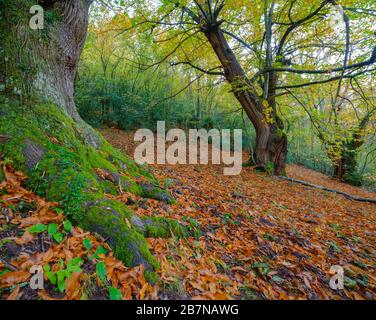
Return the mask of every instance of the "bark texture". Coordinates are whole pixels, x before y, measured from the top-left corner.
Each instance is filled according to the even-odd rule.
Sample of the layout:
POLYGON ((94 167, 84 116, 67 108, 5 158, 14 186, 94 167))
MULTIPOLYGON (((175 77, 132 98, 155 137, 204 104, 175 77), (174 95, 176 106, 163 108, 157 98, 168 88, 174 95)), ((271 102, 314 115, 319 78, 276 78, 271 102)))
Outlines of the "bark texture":
POLYGON ((80 133, 86 143, 92 144, 94 148, 98 149, 100 141, 92 128, 85 123, 78 114, 74 100, 74 85, 77 74, 80 57, 86 39, 88 24, 88 13, 92 0, 58 0, 56 1, 41 1, 41 5, 48 11, 52 10, 58 15, 59 19, 53 27, 48 35, 49 40, 48 44, 39 48, 39 54, 44 56, 45 64, 38 73, 35 80, 35 86, 40 92, 44 96, 55 102, 65 112, 76 121, 80 129, 80 133))
MULTIPOLYGON (((286 136, 283 132, 283 123, 278 118, 275 111, 275 103, 274 94, 268 102, 270 109, 270 114, 266 117, 266 111, 261 98, 258 95, 256 89, 246 75, 224 36, 223 32, 219 26, 208 27, 204 32, 208 40, 216 54, 224 70, 226 79, 232 86, 233 93, 242 106, 255 129, 256 133, 256 146, 253 157, 257 165, 261 166, 266 170, 278 175, 283 174, 285 170, 285 160, 287 152, 287 140, 286 136)), ((270 87, 273 89, 273 82, 270 87)), ((274 78, 274 88, 276 80, 274 78)))
POLYGON ((149 251, 145 236, 164 237, 170 236, 170 229, 175 234, 186 235, 185 229, 176 222, 165 219, 146 220, 142 217, 136 217, 124 203, 107 199, 106 194, 117 195, 123 191, 168 202, 173 202, 172 197, 159 187, 159 183, 150 172, 136 165, 127 155, 123 154, 108 144, 100 134, 95 131, 80 118, 74 102, 74 83, 77 72, 79 60, 86 36, 88 21, 88 11, 91 1, 81 0, 39 1, 44 8, 46 17, 50 17, 43 30, 31 30, 28 25, 30 7, 36 3, 30 0, 18 0, 14 2, 7 2, 7 17, 0 20, 4 49, 0 51, 0 55, 5 55, 5 64, 0 66, 0 74, 6 85, 1 87, 0 104, 0 156, 11 160, 16 169, 23 171, 28 175, 27 187, 49 201, 58 203, 68 219, 89 231, 96 232, 108 240, 118 258, 128 266, 143 264, 148 271, 158 268, 158 263, 149 251), (135 222, 130 227, 125 221, 135 222))
POLYGON ((77 73, 79 61, 80 57, 86 37, 88 24, 88 13, 89 7, 92 1, 82 0, 61 0, 59 1, 40 1, 41 5, 48 11, 54 10, 57 14, 59 18, 49 35, 49 41, 43 46, 38 47, 39 53, 43 56, 46 63, 37 74, 35 85, 42 95, 44 95, 52 100, 73 118, 77 121, 81 121, 74 102, 74 83, 77 73))

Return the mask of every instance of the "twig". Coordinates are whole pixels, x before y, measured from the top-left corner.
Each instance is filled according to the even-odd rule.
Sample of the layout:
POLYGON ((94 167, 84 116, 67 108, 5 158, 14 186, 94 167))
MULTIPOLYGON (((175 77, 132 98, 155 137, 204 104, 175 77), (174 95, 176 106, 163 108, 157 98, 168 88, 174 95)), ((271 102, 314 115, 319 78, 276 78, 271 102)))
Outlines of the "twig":
POLYGON ((0 258, 0 262, 4 264, 7 268, 13 271, 18 271, 18 269, 16 267, 9 263, 5 260, 2 258, 0 258))
POLYGON ((355 201, 363 202, 376 203, 376 199, 368 198, 364 198, 356 196, 354 196, 338 190, 328 188, 320 185, 316 185, 300 180, 298 180, 282 176, 275 176, 280 179, 285 180, 292 182, 301 184, 307 186, 335 193, 342 195, 348 199, 355 201))

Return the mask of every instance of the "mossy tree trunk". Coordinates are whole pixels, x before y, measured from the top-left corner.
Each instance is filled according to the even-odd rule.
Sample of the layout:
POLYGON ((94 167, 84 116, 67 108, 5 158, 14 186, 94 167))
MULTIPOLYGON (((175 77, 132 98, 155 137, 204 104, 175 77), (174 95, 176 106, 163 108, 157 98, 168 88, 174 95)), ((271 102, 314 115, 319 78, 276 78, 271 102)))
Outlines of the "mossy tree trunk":
POLYGON ((68 218, 86 229, 97 233, 107 240, 114 250, 117 256, 129 266, 144 264, 148 271, 158 268, 158 263, 150 253, 144 236, 156 236, 164 237, 170 235, 169 228, 175 234, 185 235, 184 228, 175 222, 167 219, 144 219, 133 214, 125 204, 106 198, 107 193, 115 195, 122 191, 128 191, 141 196, 154 198, 168 202, 174 201, 170 195, 158 187, 158 182, 151 173, 138 166, 127 156, 114 149, 95 131, 82 120, 77 112, 73 97, 75 80, 80 56, 85 40, 88 21, 88 11, 91 1, 81 0, 40 1, 45 10, 45 29, 36 31, 32 30, 28 27, 30 18, 29 9, 36 2, 28 0, 8 1, 1 18, 2 58, 6 63, 1 66, 1 78, 5 84, 1 87, 0 136, 6 135, 9 139, 0 144, 0 155, 10 160, 17 169, 26 172, 29 177, 27 185, 38 194, 45 197, 50 201, 59 203, 68 218))
POLYGON ((350 137, 341 143, 338 144, 334 143, 330 143, 326 140, 324 135, 319 132, 319 137, 327 147, 327 153, 333 164, 334 170, 334 177, 344 182, 357 186, 362 186, 362 177, 360 173, 358 173, 358 157, 359 151, 363 144, 364 144, 365 132, 367 126, 374 113, 376 112, 376 108, 372 108, 360 120, 359 124, 350 137))

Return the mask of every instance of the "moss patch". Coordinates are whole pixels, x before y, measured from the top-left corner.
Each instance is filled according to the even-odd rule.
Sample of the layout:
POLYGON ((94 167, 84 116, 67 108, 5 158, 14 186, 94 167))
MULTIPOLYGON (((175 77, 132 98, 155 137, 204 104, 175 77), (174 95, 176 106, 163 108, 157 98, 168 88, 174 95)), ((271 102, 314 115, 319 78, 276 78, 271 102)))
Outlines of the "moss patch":
POLYGON ((4 178, 4 173, 1 167, 0 168, 0 183, 3 182, 4 178))
POLYGON ((144 275, 145 279, 150 283, 153 285, 155 285, 158 279, 158 275, 154 272, 145 270, 144 275))
POLYGON ((152 183, 144 182, 140 184, 140 185, 142 192, 142 196, 146 198, 154 199, 165 202, 169 204, 171 204, 175 203, 175 199, 173 199, 171 195, 166 191, 162 189, 157 185, 152 183))
POLYGON ((82 221, 83 227, 88 230, 99 233, 103 237, 105 237, 113 248, 117 257, 123 261, 128 266, 143 264, 147 270, 153 271, 152 270, 159 267, 158 263, 149 250, 145 238, 136 230, 128 227, 125 223, 125 219, 130 219, 133 213, 124 205, 118 202, 105 199, 92 202, 87 204, 86 212, 82 221))
POLYGON ((150 271, 158 267, 158 263, 151 254, 146 243, 143 233, 149 236, 167 237, 171 235, 170 230, 175 230, 177 234, 183 233, 178 226, 171 222, 154 221, 153 225, 146 224, 145 232, 128 227, 125 218, 130 219, 133 215, 129 208, 120 202, 105 200, 105 193, 116 195, 120 183, 122 190, 168 202, 173 200, 169 194, 158 187, 158 183, 151 173, 136 165, 131 159, 108 144, 100 134, 95 133, 95 139, 99 142, 97 150, 92 145, 85 143, 87 137, 82 134, 84 124, 78 124, 68 117, 55 104, 36 104, 31 107, 20 104, 16 99, 0 98, 2 115, 0 119, 0 133, 12 136, 8 143, 0 145, 0 152, 12 161, 13 166, 18 170, 24 171, 30 177, 26 183, 28 188, 50 201, 58 202, 70 220, 82 226, 88 230, 97 232, 109 241, 115 252, 116 256, 129 266, 144 264, 150 271), (110 172, 114 179, 105 180, 99 179, 96 172, 98 168, 110 172), (136 180, 143 180, 144 185, 136 184, 136 180))
POLYGON ((145 237, 156 238, 168 238, 173 235, 179 238, 183 237, 187 237, 189 234, 187 228, 182 225, 178 222, 167 218, 151 217, 143 217, 142 219, 144 223, 145 227, 144 233, 145 237))

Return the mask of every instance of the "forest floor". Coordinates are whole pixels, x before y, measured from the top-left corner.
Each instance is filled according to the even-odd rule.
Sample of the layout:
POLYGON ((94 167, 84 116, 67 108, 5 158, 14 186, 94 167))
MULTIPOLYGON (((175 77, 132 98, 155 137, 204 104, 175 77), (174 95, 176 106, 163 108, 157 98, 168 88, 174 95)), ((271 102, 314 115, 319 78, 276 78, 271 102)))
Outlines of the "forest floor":
MULTIPOLYGON (((64 218, 58 210, 22 187, 21 182, 26 178, 2 163, 7 178, 6 182, 7 194, 0 197, 1 203, 0 226, 12 224, 14 228, 0 229, 0 297, 11 299, 80 299, 129 298, 143 299, 376 299, 375 224, 375 204, 351 201, 340 195, 285 181, 245 167, 239 176, 224 176, 222 165, 156 165, 151 167, 154 173, 177 200, 175 204, 170 205, 153 200, 140 198, 130 194, 122 194, 116 199, 134 203, 130 206, 138 215, 147 216, 166 217, 175 219, 190 228, 195 237, 177 239, 172 232, 170 239, 148 239, 150 249, 160 262, 159 281, 153 286, 145 280, 142 266, 131 269, 125 267, 116 259, 105 241, 76 227, 61 231, 63 238, 58 244, 45 232, 31 233, 29 227, 38 223, 57 223, 60 229, 64 226, 64 218), (51 286, 37 293, 24 284, 31 277, 28 268, 32 265, 51 265, 52 272, 74 257, 78 257, 79 270, 62 282, 62 292, 58 292, 51 286), (345 289, 337 291, 330 289, 331 267, 337 265, 343 267, 345 274, 345 289), (38 205, 33 209, 24 205, 32 201, 38 205), (19 210, 21 203, 26 210, 19 210)), ((321 174, 296 165, 289 165, 287 171, 289 177, 343 191, 356 196, 375 198, 375 193, 370 192, 335 181, 321 174)), ((113 145, 132 155, 135 147, 133 135, 112 128, 100 131, 113 145)))

